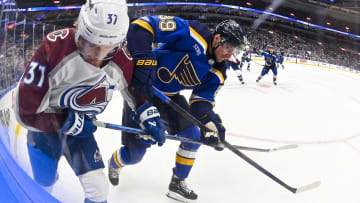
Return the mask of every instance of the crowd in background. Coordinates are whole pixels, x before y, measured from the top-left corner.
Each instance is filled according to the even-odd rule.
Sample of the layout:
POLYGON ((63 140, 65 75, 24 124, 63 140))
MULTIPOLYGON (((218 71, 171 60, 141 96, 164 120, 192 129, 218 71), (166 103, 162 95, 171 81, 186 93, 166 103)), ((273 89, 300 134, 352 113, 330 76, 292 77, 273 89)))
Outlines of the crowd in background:
MULTIPOLYGON (((313 60, 351 68, 360 70, 360 57, 357 53, 353 53, 336 48, 325 43, 320 43, 304 36, 299 36, 275 30, 263 29, 257 29, 256 31, 252 31, 248 38, 252 47, 264 50, 269 45, 274 46, 278 52, 284 52, 284 56, 313 60)), ((44 26, 36 26, 36 31, 31 31, 25 41, 20 37, 13 37, 12 30, 7 30, 8 32, 6 43, 3 43, 4 34, 0 40, 2 41, 0 48, 0 92, 15 84, 19 80, 26 65, 29 61, 33 53, 41 41, 45 34, 55 29, 52 25, 45 29, 44 26)))
POLYGON ((353 53, 343 50, 339 48, 334 48, 324 43, 319 42, 309 39, 304 36, 298 36, 282 32, 279 32, 271 30, 258 30, 249 36, 249 40, 252 46, 261 49, 266 49, 266 45, 271 45, 275 47, 279 53, 281 50, 286 56, 290 57, 301 58, 310 60, 323 62, 354 69, 360 70, 360 57, 357 53, 353 53))

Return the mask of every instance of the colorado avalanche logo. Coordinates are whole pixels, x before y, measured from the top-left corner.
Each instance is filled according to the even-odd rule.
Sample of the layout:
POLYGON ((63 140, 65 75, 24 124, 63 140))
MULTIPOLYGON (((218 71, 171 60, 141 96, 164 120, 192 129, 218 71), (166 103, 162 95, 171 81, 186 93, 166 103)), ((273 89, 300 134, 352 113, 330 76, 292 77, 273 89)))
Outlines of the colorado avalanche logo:
POLYGON ((102 160, 102 157, 99 151, 100 150, 96 150, 96 152, 94 154, 94 161, 97 162, 98 162, 102 160))
POLYGON ((64 108, 70 108, 77 111, 85 112, 89 114, 93 114, 95 115, 100 113, 104 110, 108 103, 111 98, 108 98, 108 90, 111 88, 106 79, 105 75, 101 80, 94 85, 88 85, 78 86, 71 88, 64 92, 61 98, 60 102, 60 106, 64 108))
POLYGON ((64 39, 68 36, 69 32, 69 29, 61 29, 63 30, 58 30, 51 33, 47 35, 47 39, 50 41, 55 42, 58 37, 62 39, 64 39))

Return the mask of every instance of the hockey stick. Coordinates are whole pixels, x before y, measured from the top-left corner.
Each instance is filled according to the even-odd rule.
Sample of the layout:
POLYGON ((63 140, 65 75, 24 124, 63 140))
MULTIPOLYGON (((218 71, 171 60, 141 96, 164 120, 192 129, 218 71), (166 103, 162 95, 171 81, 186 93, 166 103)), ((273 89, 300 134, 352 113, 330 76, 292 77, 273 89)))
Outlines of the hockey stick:
POLYGON ((251 61, 260 66, 265 66, 263 65, 262 65, 253 60, 251 60, 251 61))
POLYGON ((161 100, 166 103, 171 107, 178 113, 192 123, 196 125, 201 129, 208 132, 209 132, 213 131, 207 127, 201 122, 194 117, 187 111, 181 107, 177 104, 155 87, 153 85, 153 91, 156 96, 161 100))
MULTIPOLYGON (((120 125, 102 122, 100 121, 92 121, 95 126, 111 129, 118 130, 130 133, 139 134, 148 134, 145 130, 141 129, 128 127, 120 125)), ((233 145, 238 149, 254 151, 263 152, 270 152, 285 149, 295 148, 298 146, 296 145, 289 145, 275 148, 267 149, 250 147, 237 145, 233 145)), ((166 138, 172 140, 186 142, 195 144, 199 144, 206 145, 200 141, 191 139, 190 138, 180 137, 176 135, 166 134, 166 138)))
POLYGON ((244 150, 260 152, 271 152, 283 150, 292 149, 297 148, 299 146, 296 144, 292 144, 290 145, 286 145, 278 147, 272 148, 258 148, 242 146, 237 145, 233 145, 235 148, 244 150))
MULTIPOLYGON (((275 176, 267 170, 251 159, 244 154, 235 147, 226 141, 223 141, 224 146, 237 155, 264 174, 285 188, 293 193, 298 193, 313 189, 320 186, 320 181, 317 181, 313 183, 297 188, 292 187, 287 184, 275 176)), ((153 86, 153 90, 155 95, 161 99, 163 101, 171 106, 176 111, 181 114, 184 118, 193 123, 199 126, 199 128, 205 131, 210 131, 211 133, 211 130, 206 127, 203 123, 198 120, 185 110, 172 101, 170 98, 165 95, 159 90, 153 86)))
MULTIPOLYGON (((115 124, 112 124, 99 121, 92 121, 95 126, 106 128, 123 131, 125 132, 137 134, 148 134, 148 132, 146 130, 135 128, 128 127, 115 124)), ((182 141, 190 143, 199 144, 204 144, 200 141, 191 139, 183 137, 175 136, 177 135, 166 134, 166 139, 174 140, 178 141, 182 141)))

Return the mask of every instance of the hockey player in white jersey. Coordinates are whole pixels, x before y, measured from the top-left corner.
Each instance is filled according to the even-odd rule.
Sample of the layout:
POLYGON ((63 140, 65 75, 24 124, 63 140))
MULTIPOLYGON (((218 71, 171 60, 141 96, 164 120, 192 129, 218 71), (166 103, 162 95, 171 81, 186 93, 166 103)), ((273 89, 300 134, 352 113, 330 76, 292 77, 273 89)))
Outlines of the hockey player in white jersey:
POLYGON ((246 46, 244 51, 241 57, 240 69, 242 69, 242 68, 245 63, 246 61, 247 63, 247 70, 250 71, 250 64, 251 58, 250 47, 248 46, 246 46))
POLYGON ((241 83, 241 84, 245 84, 244 80, 243 82, 242 69, 242 65, 240 64, 243 64, 239 61, 238 56, 236 56, 232 55, 229 60, 225 60, 226 64, 226 65, 228 69, 231 68, 233 69, 237 76, 237 77, 241 83))
MULTIPOLYGON (((102 112, 110 101, 115 90, 119 90, 132 110, 137 111, 135 116, 139 122, 143 123, 147 121, 153 124, 150 134, 159 145, 165 142, 164 130, 159 116, 146 116, 148 110, 156 109, 141 96, 130 90, 132 78, 135 74, 133 60, 120 45, 127 33, 129 25, 126 2, 122 0, 89 0, 80 10, 77 28, 62 29, 49 34, 43 40, 26 69, 18 85, 15 109, 17 119, 22 126, 28 129, 27 139, 28 151, 33 172, 34 178, 39 184, 50 189, 56 181, 58 176, 57 172, 58 162, 63 154, 78 177, 85 193, 85 203, 106 202, 109 188, 107 178, 103 172, 104 164, 94 136, 96 129, 92 122, 96 115, 102 112), (140 118, 143 112, 145 115, 140 118)), ((143 125, 145 129, 149 130, 147 125, 143 125)))

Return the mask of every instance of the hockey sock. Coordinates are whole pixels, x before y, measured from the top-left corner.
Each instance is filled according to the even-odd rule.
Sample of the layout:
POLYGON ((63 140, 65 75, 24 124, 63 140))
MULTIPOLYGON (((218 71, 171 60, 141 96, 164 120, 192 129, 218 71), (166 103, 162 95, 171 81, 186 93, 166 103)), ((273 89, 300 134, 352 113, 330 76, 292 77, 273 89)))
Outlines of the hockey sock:
MULTIPOLYGON (((181 143, 178 150, 176 154, 176 162, 174 170, 175 175, 181 179, 186 179, 194 163, 197 151, 200 146, 200 145, 196 144, 186 143, 181 143)), ((200 133, 199 129, 195 126, 192 126, 182 131, 178 134, 178 136, 185 137, 193 139, 200 139, 200 133)))
POLYGON ((110 160, 110 164, 115 168, 121 168, 125 166, 119 162, 121 162, 121 158, 118 158, 119 150, 116 150, 113 154, 110 160))
POLYGON ((189 174, 192 167, 195 161, 196 152, 183 149, 181 148, 183 147, 179 147, 179 148, 176 155, 176 165, 174 169, 174 171, 175 175, 181 179, 183 179, 187 178, 188 174, 189 174))

